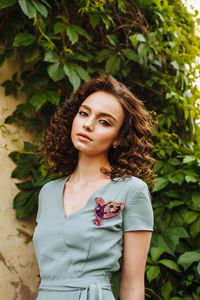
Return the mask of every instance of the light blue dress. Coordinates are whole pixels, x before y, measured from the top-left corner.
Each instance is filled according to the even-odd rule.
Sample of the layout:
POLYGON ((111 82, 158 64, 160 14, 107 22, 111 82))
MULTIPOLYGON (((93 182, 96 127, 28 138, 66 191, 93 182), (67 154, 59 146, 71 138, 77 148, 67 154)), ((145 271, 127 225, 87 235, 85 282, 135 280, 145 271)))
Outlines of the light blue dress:
POLYGON ((60 179, 54 180, 44 185, 41 190, 39 196, 39 203, 37 217, 37 224, 33 236, 33 242, 40 272, 41 281, 37 300, 115 300, 110 283, 110 279, 113 272, 119 270, 119 259, 122 255, 123 245, 123 232, 130 231, 144 230, 153 231, 153 212, 151 202, 151 196, 147 184, 142 180, 134 176, 117 182, 118 178, 106 184, 90 196, 85 206, 81 209, 65 218, 65 212, 63 206, 63 192, 65 184, 69 177, 69 175, 60 179), (104 202, 105 210, 109 205, 110 214, 104 214, 105 218, 99 217, 98 212, 100 206, 96 205, 98 199, 104 202), (114 208, 111 202, 109 201, 114 201, 114 208))

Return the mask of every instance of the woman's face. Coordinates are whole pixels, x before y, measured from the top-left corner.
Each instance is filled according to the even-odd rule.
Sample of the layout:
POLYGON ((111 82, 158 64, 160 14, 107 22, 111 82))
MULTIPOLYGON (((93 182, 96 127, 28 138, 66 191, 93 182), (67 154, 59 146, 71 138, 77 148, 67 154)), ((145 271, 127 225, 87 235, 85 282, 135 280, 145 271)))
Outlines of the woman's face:
POLYGON ((120 103, 117 98, 110 94, 102 91, 98 91, 88 96, 84 101, 80 107, 79 110, 72 123, 71 138, 75 148, 80 151, 86 154, 91 155, 95 155, 106 154, 107 156, 108 151, 112 144, 117 145, 117 140, 116 140, 119 130, 123 124, 124 118, 124 112, 122 107, 120 103))

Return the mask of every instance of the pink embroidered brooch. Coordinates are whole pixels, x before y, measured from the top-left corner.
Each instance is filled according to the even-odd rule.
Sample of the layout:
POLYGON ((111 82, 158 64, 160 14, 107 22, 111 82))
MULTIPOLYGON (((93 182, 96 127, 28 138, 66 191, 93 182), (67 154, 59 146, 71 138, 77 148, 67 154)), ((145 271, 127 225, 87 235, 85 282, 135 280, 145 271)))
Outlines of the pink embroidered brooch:
POLYGON ((118 202, 112 201, 105 202, 103 198, 99 197, 97 197, 95 198, 96 202, 96 205, 94 211, 96 217, 93 219, 93 223, 97 225, 97 226, 101 226, 105 223, 103 223, 103 219, 111 218, 116 216, 123 210, 126 205, 126 204, 122 202, 118 202))

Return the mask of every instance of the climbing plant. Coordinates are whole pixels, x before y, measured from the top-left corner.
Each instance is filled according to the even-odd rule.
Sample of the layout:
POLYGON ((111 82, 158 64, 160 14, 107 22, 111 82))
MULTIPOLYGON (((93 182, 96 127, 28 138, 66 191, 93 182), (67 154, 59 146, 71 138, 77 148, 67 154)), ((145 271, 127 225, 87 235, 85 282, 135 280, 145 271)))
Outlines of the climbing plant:
MULTIPOLYGON (((148 110, 154 111, 159 126, 154 131, 154 149, 153 154, 157 161, 154 170, 157 177, 155 185, 151 192, 155 218, 154 232, 146 268, 146 299, 183 300, 200 299, 200 193, 199 189, 200 185, 200 128, 197 123, 200 116, 199 98, 200 94, 195 84, 199 66, 195 63, 199 52, 199 38, 195 33, 195 28, 200 21, 186 9, 182 2, 173 0, 80 0, 74 1, 58 0, 1 0, 0 5, 0 66, 7 59, 17 59, 19 66, 19 72, 13 74, 12 78, 1 83, 4 87, 6 95, 12 94, 18 98, 25 94, 26 101, 18 105, 14 113, 6 118, 5 124, 15 123, 30 129, 37 135, 34 144, 24 141, 24 149, 9 153, 10 158, 17 164, 11 176, 22 181, 16 184, 20 191, 12 201, 18 219, 27 218, 37 209, 38 194, 42 185, 60 175, 48 171, 45 162, 37 149, 42 133, 48 125, 51 116, 59 103, 63 101, 85 81, 102 73, 110 74, 126 84, 143 101, 148 110)), ((119 289, 120 271, 112 277, 114 294, 119 300, 119 289)))

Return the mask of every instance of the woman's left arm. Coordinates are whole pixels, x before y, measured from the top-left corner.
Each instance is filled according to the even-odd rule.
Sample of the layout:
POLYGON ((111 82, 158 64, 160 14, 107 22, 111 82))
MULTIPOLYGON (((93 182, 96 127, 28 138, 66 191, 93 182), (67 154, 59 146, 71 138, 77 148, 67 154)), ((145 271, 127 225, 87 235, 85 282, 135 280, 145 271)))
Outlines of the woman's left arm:
POLYGON ((122 274, 120 288, 120 300, 144 300, 145 289, 144 284, 144 276, 146 261, 150 245, 152 233, 151 231, 130 231, 128 232, 124 232, 124 246, 123 255, 122 274))

